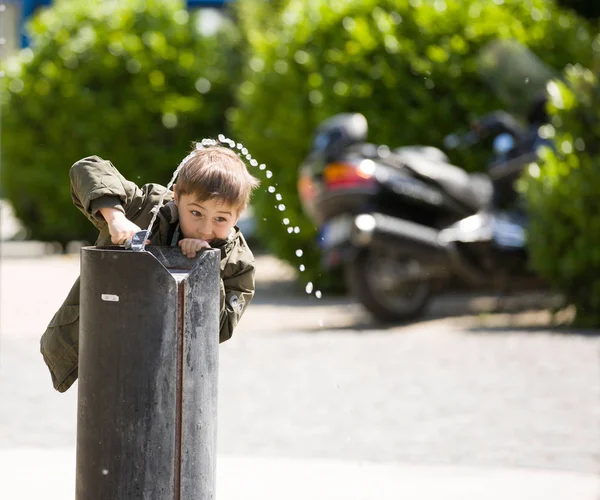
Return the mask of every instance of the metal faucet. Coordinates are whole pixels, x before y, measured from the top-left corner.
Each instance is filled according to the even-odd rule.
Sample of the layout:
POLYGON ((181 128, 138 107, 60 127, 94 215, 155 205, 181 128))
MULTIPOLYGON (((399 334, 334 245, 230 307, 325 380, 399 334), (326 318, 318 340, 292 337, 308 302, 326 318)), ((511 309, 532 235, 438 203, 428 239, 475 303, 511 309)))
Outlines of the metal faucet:
POLYGON ((141 230, 133 234, 132 239, 126 241, 124 245, 126 249, 129 249, 135 252, 139 252, 145 250, 146 242, 149 236, 149 230, 141 230))

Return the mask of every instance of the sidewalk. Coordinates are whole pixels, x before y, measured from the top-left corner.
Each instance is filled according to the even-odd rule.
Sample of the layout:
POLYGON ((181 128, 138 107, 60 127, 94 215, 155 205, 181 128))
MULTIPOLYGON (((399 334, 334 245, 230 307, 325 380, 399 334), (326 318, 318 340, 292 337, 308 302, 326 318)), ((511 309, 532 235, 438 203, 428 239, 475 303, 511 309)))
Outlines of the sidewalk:
MULTIPOLYGON (((598 500, 600 496, 600 478, 587 474, 540 470, 453 467, 449 466, 424 466, 344 461, 258 458, 219 456, 217 463, 217 500, 466 500, 598 500)), ((18 450, 0 450, 0 466, 2 481, 2 498, 13 500, 74 500, 75 456, 72 450, 44 450, 27 448, 18 450)))
MULTIPOLYGON (((219 439, 217 500, 600 500, 600 478, 595 474, 598 463, 598 343, 593 336, 564 335, 516 328, 521 323, 545 322, 542 312, 511 314, 510 322, 498 315, 432 320, 379 329, 358 305, 344 297, 309 297, 293 286, 293 269, 270 255, 258 255, 257 298, 240 325, 235 342, 224 344, 221 353, 219 439), (423 465, 435 461, 449 465, 423 465)), ((75 462, 75 392, 59 396, 50 390, 47 371, 39 358, 38 337, 80 270, 78 255, 27 258, 21 257, 3 260, 0 329, 0 394, 4 403, 0 408, 0 500, 74 500, 75 462)), ((433 317, 476 311, 484 297, 474 295, 461 310, 462 298, 453 295, 434 303, 433 317)))

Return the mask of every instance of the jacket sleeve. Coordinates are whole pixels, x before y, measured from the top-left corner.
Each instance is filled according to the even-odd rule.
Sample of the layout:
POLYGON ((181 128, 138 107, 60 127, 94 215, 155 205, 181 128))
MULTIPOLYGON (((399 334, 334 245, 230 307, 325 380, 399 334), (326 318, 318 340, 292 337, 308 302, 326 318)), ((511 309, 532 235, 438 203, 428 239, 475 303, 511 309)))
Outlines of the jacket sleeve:
POLYGON ((220 299, 220 342, 223 342, 231 338, 234 329, 254 296, 255 286, 255 271, 254 260, 253 258, 247 262, 237 261, 235 264, 230 262, 226 264, 221 280, 220 299))
POLYGON ((69 171, 72 201, 75 205, 98 229, 102 229, 105 224, 104 220, 98 212, 100 208, 112 207, 122 211, 128 218, 133 211, 137 210, 143 196, 141 189, 134 183, 124 178, 113 165, 112 163, 97 156, 89 156, 75 163, 69 171))

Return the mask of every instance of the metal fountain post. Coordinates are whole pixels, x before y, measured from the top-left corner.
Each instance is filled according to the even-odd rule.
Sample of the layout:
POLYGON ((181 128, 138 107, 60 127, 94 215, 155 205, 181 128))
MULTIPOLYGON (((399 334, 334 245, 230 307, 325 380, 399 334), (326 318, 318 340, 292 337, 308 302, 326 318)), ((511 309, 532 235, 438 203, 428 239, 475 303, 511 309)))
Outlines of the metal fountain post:
POLYGON ((217 391, 219 329, 219 275, 220 253, 217 249, 202 251, 194 260, 184 257, 179 248, 148 246, 143 252, 147 231, 140 231, 127 247, 86 247, 82 249, 76 477, 76 500, 207 500, 215 498, 217 391))

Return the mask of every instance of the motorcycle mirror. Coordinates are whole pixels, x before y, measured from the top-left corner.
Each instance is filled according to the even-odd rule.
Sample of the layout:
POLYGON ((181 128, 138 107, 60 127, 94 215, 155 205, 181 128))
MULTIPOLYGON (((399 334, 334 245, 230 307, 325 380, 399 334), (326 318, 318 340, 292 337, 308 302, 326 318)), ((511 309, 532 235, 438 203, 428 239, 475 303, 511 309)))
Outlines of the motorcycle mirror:
POLYGON ((493 149, 495 153, 499 155, 504 154, 514 148, 515 142, 514 138, 509 133, 504 133, 499 135, 494 139, 493 144, 493 149))

